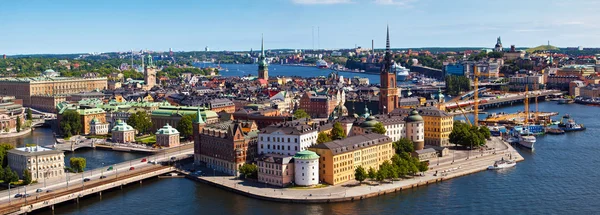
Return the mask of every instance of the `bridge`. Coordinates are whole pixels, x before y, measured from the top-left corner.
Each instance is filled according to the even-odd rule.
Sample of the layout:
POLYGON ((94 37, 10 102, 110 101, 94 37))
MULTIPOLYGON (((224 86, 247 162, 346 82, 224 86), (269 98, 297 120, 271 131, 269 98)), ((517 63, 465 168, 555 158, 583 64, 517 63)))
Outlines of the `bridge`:
POLYGON ((47 183, 45 180, 19 189, 15 192, 15 187, 11 190, 0 192, 0 214, 21 214, 48 207, 54 209, 54 205, 70 201, 75 201, 78 203, 81 198, 95 194, 102 196, 102 192, 117 188, 121 189, 125 185, 133 183, 142 183, 143 180, 175 171, 175 168, 162 164, 167 164, 168 162, 186 159, 193 157, 193 150, 187 150, 179 151, 141 158, 107 166, 102 167, 77 174, 67 173, 65 176, 47 183), (30 194, 30 197, 14 199, 13 197, 16 193, 25 194, 30 194), (147 161, 155 161, 160 164, 154 164, 147 161), (42 192, 36 192, 37 189, 42 189, 42 192))
MULTIPOLYGON (((482 109, 504 106, 505 105, 512 105, 516 103, 524 102, 525 98, 525 93, 520 93, 518 94, 510 94, 502 96, 494 97, 485 97, 479 98, 479 108, 482 109)), ((528 96, 530 100, 536 97, 540 98, 544 100, 549 97, 553 97, 562 95, 562 92, 557 90, 544 90, 542 91, 535 91, 529 92, 528 96)), ((459 101, 458 103, 452 102, 448 102, 444 104, 447 110, 454 110, 459 108, 468 109, 472 109, 474 105, 474 99, 469 99, 471 100, 459 101)))

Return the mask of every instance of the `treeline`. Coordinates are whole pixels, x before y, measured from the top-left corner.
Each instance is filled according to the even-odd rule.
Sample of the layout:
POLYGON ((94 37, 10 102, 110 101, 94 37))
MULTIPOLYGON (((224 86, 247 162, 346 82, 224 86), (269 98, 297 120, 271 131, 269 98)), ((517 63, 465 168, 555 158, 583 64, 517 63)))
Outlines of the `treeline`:
POLYGON ((414 151, 413 142, 407 138, 403 138, 393 143, 396 154, 392 157, 391 161, 386 161, 379 166, 378 170, 371 168, 365 170, 361 165, 355 169, 355 179, 361 183, 368 178, 372 180, 383 181, 387 179, 390 180, 414 175, 420 172, 428 171, 428 166, 427 162, 422 162, 417 158, 410 156, 414 151))
POLYGON ((456 96, 460 95, 461 92, 463 92, 471 90, 471 83, 469 78, 464 76, 459 76, 449 75, 445 77, 446 89, 446 93, 449 95, 456 96))

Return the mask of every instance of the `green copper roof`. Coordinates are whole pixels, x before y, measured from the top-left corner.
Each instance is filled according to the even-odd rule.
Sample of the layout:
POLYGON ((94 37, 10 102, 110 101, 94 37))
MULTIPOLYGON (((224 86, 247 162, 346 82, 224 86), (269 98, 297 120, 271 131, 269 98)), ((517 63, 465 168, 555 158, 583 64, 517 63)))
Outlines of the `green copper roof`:
POLYGON ((369 116, 360 126, 363 128, 371 128, 375 127, 375 126, 378 122, 378 120, 377 122, 374 116, 369 116))
POLYGON ((319 159, 319 155, 312 151, 305 150, 296 153, 293 158, 295 159, 306 160, 310 160, 319 159))
POLYGON ((205 124, 204 120, 202 119, 202 115, 199 108, 198 110, 197 108, 196 116, 196 120, 195 118, 194 123, 199 124, 205 124))
POLYGON ((172 127, 167 123, 164 127, 158 130, 155 134, 160 135, 158 134, 169 135, 179 134, 179 133, 176 129, 172 127))
POLYGON ((95 117, 91 120, 91 124, 98 124, 100 121, 95 117))
POLYGON ((128 131, 135 130, 132 127, 125 122, 121 120, 118 120, 116 124, 113 128, 112 131, 128 131))
POLYGON ((411 111, 410 115, 406 118, 406 122, 416 122, 423 121, 423 119, 419 114, 417 110, 412 110, 414 111, 411 111))

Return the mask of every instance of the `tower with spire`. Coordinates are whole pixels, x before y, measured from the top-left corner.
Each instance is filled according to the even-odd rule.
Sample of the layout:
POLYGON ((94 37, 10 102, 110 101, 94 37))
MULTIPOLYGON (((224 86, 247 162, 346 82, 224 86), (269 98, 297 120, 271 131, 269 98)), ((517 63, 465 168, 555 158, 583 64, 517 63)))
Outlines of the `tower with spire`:
POLYGON ((148 62, 144 67, 144 79, 146 86, 146 87, 148 90, 152 88, 156 85, 156 67, 153 62, 152 56, 149 53, 148 58, 148 62))
POLYGON ((393 68, 393 63, 391 50, 390 46, 389 31, 389 25, 387 28, 386 47, 386 51, 383 64, 381 67, 380 80, 380 92, 379 107, 382 114, 387 114, 391 112, 399 107, 398 99, 399 91, 397 87, 396 79, 397 75, 393 68))
POLYGON ((206 125, 203 119, 201 114, 200 107, 198 107, 196 115, 193 122, 193 129, 194 149, 194 162, 198 164, 201 161, 200 157, 201 153, 201 147, 200 134, 205 126, 206 125))
POLYGON ((261 79, 268 80, 268 63, 267 63, 265 54, 264 49, 264 39, 261 35, 261 53, 259 57, 258 68, 258 78, 261 79))
POLYGON ((497 42, 495 46, 494 51, 498 52, 502 52, 503 50, 501 39, 501 37, 498 37, 497 40, 497 42))

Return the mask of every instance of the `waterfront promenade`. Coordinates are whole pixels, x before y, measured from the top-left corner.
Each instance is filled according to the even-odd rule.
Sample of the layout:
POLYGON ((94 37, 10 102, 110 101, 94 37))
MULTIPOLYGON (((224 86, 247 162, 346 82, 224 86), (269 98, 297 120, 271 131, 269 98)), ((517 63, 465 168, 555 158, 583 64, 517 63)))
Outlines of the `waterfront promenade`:
POLYGON ((415 176, 410 178, 383 182, 367 181, 359 186, 357 181, 351 181, 341 185, 331 186, 323 188, 279 188, 263 184, 257 182, 238 180, 232 176, 213 176, 210 171, 203 173, 208 176, 201 176, 187 175, 188 178, 210 184, 240 194, 260 199, 282 202, 291 202, 314 203, 335 202, 352 201, 391 193, 400 192, 404 190, 433 183, 438 183, 453 178, 486 170, 488 166, 492 165, 496 160, 512 158, 517 161, 524 161, 523 157, 508 144, 500 140, 500 138, 494 137, 490 144, 502 144, 493 150, 474 152, 466 157, 454 158, 454 159, 446 157, 438 164, 430 161, 430 170, 426 171, 422 176, 415 176))

